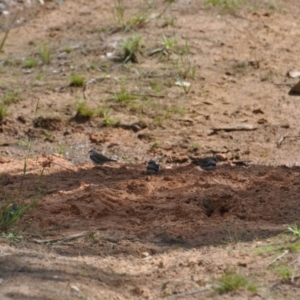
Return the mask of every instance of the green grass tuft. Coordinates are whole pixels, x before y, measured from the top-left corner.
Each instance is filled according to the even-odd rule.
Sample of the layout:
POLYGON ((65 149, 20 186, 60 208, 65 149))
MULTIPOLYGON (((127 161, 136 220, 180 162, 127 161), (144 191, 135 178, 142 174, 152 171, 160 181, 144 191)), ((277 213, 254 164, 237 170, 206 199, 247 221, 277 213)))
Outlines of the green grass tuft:
POLYGON ((82 76, 78 74, 74 73, 72 75, 71 73, 70 80, 70 86, 77 87, 81 87, 85 85, 85 78, 82 76))
POLYGON ((78 119, 83 119, 87 120, 91 118, 94 114, 94 110, 88 106, 86 102, 85 101, 81 101, 77 103, 76 114, 75 118, 78 119))
POLYGON ((228 292, 237 290, 241 288, 245 288, 249 291, 254 292, 256 292, 257 288, 257 287, 246 278, 243 276, 238 274, 233 271, 229 272, 230 273, 225 274, 218 280, 218 284, 217 291, 222 294, 228 292))
POLYGON ((132 62, 137 63, 139 62, 139 56, 143 51, 144 43, 140 35, 133 35, 127 39, 118 46, 118 49, 121 55, 121 60, 124 64, 128 62, 132 62))
POLYGON ((0 102, 0 121, 4 119, 8 114, 8 108, 4 103, 0 102))
POLYGON ((26 68, 33 68, 37 66, 38 65, 38 61, 34 58, 30 57, 26 57, 23 62, 23 66, 26 68))
POLYGON ((227 11, 231 10, 231 11, 236 9, 242 5, 243 4, 241 0, 206 0, 205 3, 205 4, 213 6, 220 7, 222 10, 227 11))
POLYGON ((41 59, 44 64, 50 64, 51 62, 51 56, 50 49, 44 44, 40 46, 38 50, 39 55, 41 59))

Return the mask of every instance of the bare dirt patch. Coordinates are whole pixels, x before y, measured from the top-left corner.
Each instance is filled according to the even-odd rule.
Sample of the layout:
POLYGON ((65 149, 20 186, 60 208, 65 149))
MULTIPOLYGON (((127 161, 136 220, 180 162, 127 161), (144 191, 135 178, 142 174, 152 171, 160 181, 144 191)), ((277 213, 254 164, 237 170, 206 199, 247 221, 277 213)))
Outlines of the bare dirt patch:
POLYGON ((288 96, 289 86, 298 80, 286 77, 287 72, 297 68, 300 31, 297 25, 300 8, 298 1, 279 1, 261 4, 253 1, 225 13, 200 1, 177 1, 169 7, 167 2, 123 1, 124 17, 117 13, 112 1, 46 1, 45 6, 34 6, 34 16, 24 18, 23 24, 12 29, 1 56, 1 102, 8 108, 8 114, 0 120, 0 186, 0 206, 17 203, 22 206, 37 201, 36 207, 27 210, 15 227, 4 233, 0 240, 0 299, 157 299, 167 297, 229 299, 257 298, 289 299, 299 295, 298 242, 296 238, 279 234, 299 219, 299 137, 298 98, 288 96), (234 271, 255 284, 255 290, 247 286, 223 295, 214 289, 223 275, 234 271), (134 61, 124 64, 110 56, 120 55, 120 45, 139 34, 143 42, 134 61), (117 162, 94 168, 86 155, 91 147, 119 157, 117 162), (207 172, 195 167, 189 157, 202 157, 216 154, 220 162, 215 170, 207 172), (153 157, 160 158, 162 168, 158 175, 147 175, 145 161, 153 157), (77 119, 80 103, 93 112, 89 116, 77 119), (71 83, 75 73, 83 77, 83 85, 71 83), (71 240, 56 240, 82 232, 81 237, 71 240), (272 262, 286 250, 286 255, 272 262), (49 61, 44 60, 49 50, 49 61), (187 81, 191 86, 182 86, 187 81))

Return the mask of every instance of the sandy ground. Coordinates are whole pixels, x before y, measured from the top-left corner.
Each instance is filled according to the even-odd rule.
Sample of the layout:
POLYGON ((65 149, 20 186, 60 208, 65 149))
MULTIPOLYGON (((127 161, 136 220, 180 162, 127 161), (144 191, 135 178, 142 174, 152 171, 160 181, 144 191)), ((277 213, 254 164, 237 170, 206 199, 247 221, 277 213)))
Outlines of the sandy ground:
MULTIPOLYGON (((290 89, 299 79, 289 77, 287 72, 299 70, 298 62, 300 42, 298 20, 300 5, 299 1, 251 1, 231 11, 221 11, 219 7, 209 7, 202 1, 177 1, 169 7, 167 1, 124 1, 124 18, 118 20, 114 1, 64 1, 60 2, 50 1, 26 8, 20 15, 22 23, 14 24, 1 54, 1 72, 0 95, 8 107, 8 114, 0 122, 0 205, 4 207, 13 202, 22 206, 37 201, 37 206, 27 211, 17 223, 0 237, 0 299, 156 299, 165 298, 204 299, 298 299, 300 292, 298 250, 291 246, 297 240, 285 235, 286 225, 296 223, 299 218, 299 98, 287 95, 290 89), (144 45, 136 63, 123 64, 109 58, 109 53, 116 53, 116 44, 137 33, 143 38, 144 45), (258 290, 250 292, 245 288, 222 295, 212 287, 222 275, 233 270, 256 283, 258 290), (94 167, 87 157, 90 147, 117 157, 119 162, 94 167), (216 170, 205 171, 191 163, 190 157, 203 157, 215 154, 219 161, 216 170), (76 119, 76 105, 82 100, 96 113, 88 120, 76 119), (273 270, 282 266, 272 260, 286 250, 290 251, 279 261, 293 270, 292 276, 284 278, 273 270), (161 170, 158 175, 147 175, 145 161, 154 158, 160 160, 161 170), (70 85, 70 74, 78 74, 86 78, 84 88, 70 85), (49 65, 41 57, 42 44, 49 49, 51 58, 49 65), (27 58, 35 58, 37 65, 29 68, 26 64, 27 58), (190 82, 191 88, 185 89, 175 82, 190 82), (275 247, 272 252, 256 251, 271 246, 275 247), (80 235, 69 240, 61 239, 75 234, 80 235), (124 100, 117 97, 122 94, 129 96, 124 100), (163 47, 157 55, 152 52, 163 47)), ((2 15, 3 31, 8 22, 2 15)))

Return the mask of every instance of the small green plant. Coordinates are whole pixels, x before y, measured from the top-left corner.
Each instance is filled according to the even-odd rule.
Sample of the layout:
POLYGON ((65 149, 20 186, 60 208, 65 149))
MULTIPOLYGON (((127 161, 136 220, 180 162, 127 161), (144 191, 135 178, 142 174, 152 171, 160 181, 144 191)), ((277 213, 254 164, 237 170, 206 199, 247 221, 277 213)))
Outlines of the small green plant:
POLYGON ((11 233, 2 233, 2 237, 8 239, 8 240, 19 241, 23 238, 23 236, 14 234, 15 233, 9 232, 11 233))
POLYGON ((19 93, 14 91, 10 91, 6 93, 4 97, 3 104, 6 105, 12 105, 10 104, 14 103, 18 102, 19 98, 19 93))
POLYGON ((26 57, 23 62, 23 66, 26 68, 33 68, 37 66, 38 65, 38 61, 34 58, 30 57, 26 57))
POLYGON ((183 79, 183 80, 190 79, 194 80, 196 75, 196 70, 195 63, 192 63, 189 59, 187 55, 183 55, 182 57, 181 55, 180 63, 177 64, 178 72, 179 77, 183 79))
POLYGON ((4 119, 8 114, 8 108, 4 103, 0 102, 0 121, 4 119))
POLYGON ((170 27, 175 27, 176 23, 176 19, 173 17, 166 17, 163 22, 162 25, 163 29, 165 27, 172 26, 170 27))
POLYGON ((168 117, 169 119, 169 115, 167 112, 154 118, 154 124, 157 126, 162 126, 166 120, 168 117))
POLYGON ((24 140, 20 140, 17 142, 17 146, 28 148, 31 148, 32 144, 32 142, 30 141, 24 140))
POLYGON ((199 143, 194 142, 194 144, 193 142, 191 146, 192 150, 198 150, 200 147, 199 143))
POLYGON ((152 79, 149 83, 151 89, 156 92, 158 93, 162 91, 162 87, 161 83, 157 80, 156 79, 152 79))
POLYGON ((278 274, 282 279, 286 281, 290 279, 293 274, 293 270, 287 266, 285 265, 280 265, 278 266, 273 269, 274 273, 278 274))
POLYGON ((71 53, 74 49, 70 46, 65 46, 63 49, 63 51, 67 53, 71 53))
POLYGON ((44 64, 50 64, 51 62, 51 56, 50 49, 44 44, 40 46, 38 52, 41 59, 44 64))
POLYGON ((143 52, 144 43, 140 35, 133 35, 120 44, 118 47, 121 56, 120 58, 123 63, 131 62, 138 63, 140 54, 143 52))
POLYGON ((0 46, 0 53, 1 53, 4 47, 6 41, 8 37, 9 33, 15 22, 16 22, 19 15, 19 11, 18 9, 15 15, 5 31, 5 33, 1 41, 0 46))
POLYGON ((57 152, 59 155, 63 155, 65 152, 65 148, 61 142, 59 140, 58 144, 58 148, 57 152))
POLYGON ((287 229, 294 235, 298 237, 300 237, 300 227, 299 229, 297 225, 293 225, 295 226, 287 226, 287 229))
POLYGON ((206 0, 205 3, 206 4, 208 5, 220 7, 222 10, 227 11, 231 11, 236 9, 243 4, 241 0, 206 0))
POLYGON ((151 150, 154 150, 152 149, 158 148, 161 143, 160 141, 156 141, 154 142, 153 142, 151 146, 151 150))
POLYGON ((241 288, 245 288, 249 291, 254 292, 257 290, 257 287, 246 278, 243 276, 238 274, 233 271, 231 271, 226 274, 223 275, 218 281, 217 291, 222 294, 228 292, 237 290, 241 288))
POLYGON ((86 102, 84 101, 80 101, 77 103, 76 114, 75 118, 78 119, 82 119, 86 120, 91 118, 93 116, 94 112, 94 110, 88 106, 86 102))
POLYGON ((178 106, 174 105, 170 106, 166 109, 167 114, 168 113, 170 114, 168 115, 174 114, 178 114, 182 116, 184 116, 185 115, 187 111, 185 107, 178 106))
POLYGON ((70 86, 77 87, 81 87, 85 85, 85 78, 82 76, 78 74, 74 73, 72 75, 71 73, 70 80, 70 86))
POLYGON ((102 123, 103 126, 113 126, 117 125, 120 121, 112 117, 113 111, 114 110, 110 108, 100 107, 97 110, 97 115, 98 115, 103 118, 102 123))
POLYGON ((260 153, 260 157, 261 157, 265 158, 269 156, 269 153, 266 151, 264 151, 260 153))
POLYGON ((128 93, 126 88, 125 85, 123 85, 121 86, 121 90, 120 92, 113 95, 112 99, 115 100, 116 100, 123 103, 130 102, 128 101, 133 100, 137 97, 136 96, 130 93, 128 93))
POLYGON ((40 71, 36 74, 35 79, 35 80, 39 81, 45 76, 44 72, 40 71))
POLYGON ((0 231, 6 231, 21 217, 28 208, 28 206, 20 206, 14 203, 3 207, 0 207, 0 231))
POLYGON ((143 13, 138 13, 138 14, 132 17, 126 21, 125 27, 125 31, 128 31, 133 29, 137 29, 145 27, 145 26, 148 21, 146 17, 143 13))
POLYGON ((45 130, 44 133, 44 140, 47 141, 52 141, 52 136, 51 132, 50 132, 47 130, 45 130))
POLYGON ((178 42, 176 38, 177 37, 169 38, 168 38, 164 35, 162 35, 163 42, 162 40, 161 46, 149 52, 150 57, 151 55, 160 54, 168 56, 171 54, 176 52, 175 49, 176 45, 177 47, 178 42))
POLYGON ((124 13, 125 9, 123 0, 115 0, 114 11, 118 23, 123 25, 124 23, 124 13))

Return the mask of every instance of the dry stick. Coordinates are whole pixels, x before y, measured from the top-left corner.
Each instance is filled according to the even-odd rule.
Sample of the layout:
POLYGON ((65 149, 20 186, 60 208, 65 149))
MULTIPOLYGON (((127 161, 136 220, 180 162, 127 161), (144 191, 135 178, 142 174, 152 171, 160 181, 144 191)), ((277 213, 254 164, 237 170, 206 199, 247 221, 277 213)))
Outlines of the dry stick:
MULTIPOLYGON (((161 98, 165 98, 165 95, 158 95, 147 93, 141 94, 143 93, 130 93, 130 95, 138 97, 146 97, 161 98)), ((116 92, 106 91, 105 92, 112 95, 118 94, 116 92)))
POLYGON ((214 288, 216 285, 214 284, 210 284, 212 285, 209 285, 203 288, 187 292, 185 292, 169 296, 175 298, 188 296, 207 291, 214 288))
POLYGON ((32 241, 40 244, 48 243, 63 242, 68 241, 84 236, 88 234, 88 233, 89 232, 86 231, 76 234, 61 238, 53 239, 41 240, 37 239, 33 239, 32 241))
POLYGON ((274 259, 268 264, 267 263, 267 267, 268 267, 275 262, 279 260, 288 253, 289 253, 289 250, 284 250, 284 252, 280 255, 278 256, 274 259))
POLYGON ((278 149, 286 138, 300 138, 300 136, 294 136, 285 135, 281 136, 277 143, 277 144, 278 149))

